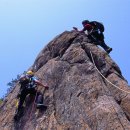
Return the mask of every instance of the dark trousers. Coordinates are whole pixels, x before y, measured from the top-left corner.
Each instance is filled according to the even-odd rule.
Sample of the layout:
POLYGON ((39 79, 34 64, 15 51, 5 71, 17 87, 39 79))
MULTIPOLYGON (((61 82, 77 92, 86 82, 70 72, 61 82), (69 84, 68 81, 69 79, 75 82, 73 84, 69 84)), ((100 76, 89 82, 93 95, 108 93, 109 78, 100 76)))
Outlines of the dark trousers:
POLYGON ((106 45, 105 40, 104 42, 104 37, 103 33, 99 33, 98 31, 95 31, 90 34, 92 35, 89 35, 89 39, 90 37, 95 43, 96 41, 96 45, 100 45, 103 49, 104 48, 105 51, 109 49, 110 47, 106 45))
POLYGON ((34 96, 33 95, 37 97, 35 99, 37 100, 34 102, 42 104, 43 102, 43 95, 39 92, 38 92, 33 88, 30 89, 25 89, 21 91, 19 102, 18 109, 18 113, 20 111, 21 107, 22 107, 24 102, 27 95, 30 94, 30 96, 34 96), (36 96, 36 94, 37 94, 37 95, 36 96))

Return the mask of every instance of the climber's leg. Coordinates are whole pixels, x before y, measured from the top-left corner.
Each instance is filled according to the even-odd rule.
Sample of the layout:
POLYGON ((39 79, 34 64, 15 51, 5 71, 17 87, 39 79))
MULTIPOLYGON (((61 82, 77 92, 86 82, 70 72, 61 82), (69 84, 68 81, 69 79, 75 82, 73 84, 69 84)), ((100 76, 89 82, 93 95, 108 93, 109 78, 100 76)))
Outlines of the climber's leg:
POLYGON ((99 40, 99 45, 103 48, 104 48, 105 51, 109 54, 112 50, 112 48, 111 48, 105 44, 104 40, 100 41, 99 40))
POLYGON ((37 109, 39 109, 47 107, 43 102, 43 95, 39 92, 38 91, 36 101, 37 109))

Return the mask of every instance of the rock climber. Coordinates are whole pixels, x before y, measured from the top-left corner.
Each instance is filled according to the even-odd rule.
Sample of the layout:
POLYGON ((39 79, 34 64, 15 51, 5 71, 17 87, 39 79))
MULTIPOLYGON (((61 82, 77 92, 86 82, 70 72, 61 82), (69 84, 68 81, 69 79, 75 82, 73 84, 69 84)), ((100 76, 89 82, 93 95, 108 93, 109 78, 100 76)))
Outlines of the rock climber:
POLYGON ((83 29, 79 31, 77 28, 78 27, 73 27, 73 29, 82 33, 83 33, 87 34, 88 38, 92 40, 94 43, 94 44, 99 45, 103 48, 104 48, 105 51, 109 54, 112 50, 112 48, 111 48, 105 44, 104 37, 104 33, 103 35, 104 29, 104 27, 102 23, 95 21, 91 21, 91 22, 87 20, 83 20, 85 21, 82 21, 83 29))
POLYGON ((29 94, 30 95, 35 95, 36 97, 36 104, 37 108, 42 108, 40 107, 44 106, 43 101, 43 95, 39 92, 36 91, 36 87, 39 86, 37 85, 45 87, 45 89, 48 89, 49 87, 44 85, 37 79, 36 78, 35 76, 34 78, 34 72, 30 70, 29 72, 28 70, 26 74, 21 76, 19 80, 20 88, 20 90, 17 97, 19 98, 19 101, 17 111, 15 115, 15 117, 17 117, 19 113, 23 106, 23 104, 27 95, 29 94))

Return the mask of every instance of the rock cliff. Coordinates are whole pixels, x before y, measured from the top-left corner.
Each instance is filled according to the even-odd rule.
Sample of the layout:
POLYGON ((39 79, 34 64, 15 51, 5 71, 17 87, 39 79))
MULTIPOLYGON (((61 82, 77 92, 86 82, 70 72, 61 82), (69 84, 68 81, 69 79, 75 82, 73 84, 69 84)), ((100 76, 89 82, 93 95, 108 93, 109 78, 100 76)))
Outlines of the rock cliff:
MULTIPOLYGON (((34 97, 30 98, 28 95, 23 115, 18 122, 14 122, 13 117, 16 110, 15 104, 16 102, 16 97, 19 90, 19 85, 16 86, 13 91, 9 94, 0 107, 0 130, 130 130, 130 90, 128 86, 127 82, 123 76, 120 69, 117 65, 104 50, 93 44, 91 42, 84 34, 81 34, 74 31, 66 31, 59 35, 46 45, 46 46, 38 55, 34 63, 31 68, 35 70, 35 75, 40 78, 41 82, 49 86, 49 89, 45 91, 44 96, 44 103, 48 106, 46 110, 36 113, 36 107, 34 103, 34 97), (97 70, 96 66, 103 75, 107 80, 104 79, 97 70), (124 92, 118 89, 119 88, 127 92, 124 92), (108 79, 112 84, 111 84, 107 82, 108 79), (112 85, 113 84, 117 86, 117 88, 112 85), (93 60, 94 58, 95 66, 93 60)), ((43 92, 45 89, 39 86, 39 90, 43 92)))

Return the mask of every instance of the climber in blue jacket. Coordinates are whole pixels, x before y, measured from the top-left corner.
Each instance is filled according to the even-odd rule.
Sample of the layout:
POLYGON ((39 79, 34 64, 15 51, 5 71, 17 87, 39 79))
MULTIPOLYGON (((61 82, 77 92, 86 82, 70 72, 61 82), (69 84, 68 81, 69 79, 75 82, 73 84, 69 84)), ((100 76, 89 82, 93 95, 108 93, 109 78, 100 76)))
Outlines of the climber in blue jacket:
POLYGON ((36 96, 35 100, 36 98, 36 102, 37 108, 42 108, 40 107, 44 106, 43 103, 43 97, 41 93, 36 91, 37 84, 38 85, 45 87, 47 90, 48 88, 48 86, 43 85, 41 82, 34 77, 34 73, 33 71, 29 71, 25 74, 27 75, 22 75, 20 79, 19 80, 20 87, 20 91, 17 97, 19 98, 19 101, 17 111, 15 115, 15 119, 17 117, 23 106, 23 104, 27 95, 30 94, 30 95, 34 95, 36 96))

